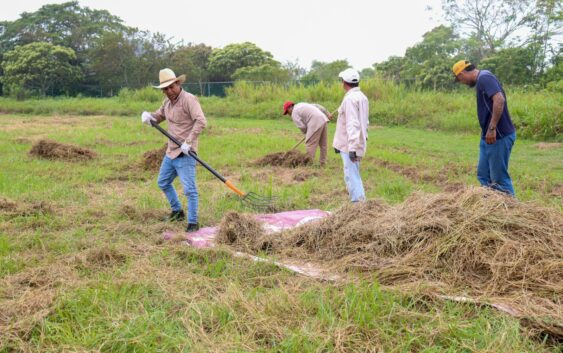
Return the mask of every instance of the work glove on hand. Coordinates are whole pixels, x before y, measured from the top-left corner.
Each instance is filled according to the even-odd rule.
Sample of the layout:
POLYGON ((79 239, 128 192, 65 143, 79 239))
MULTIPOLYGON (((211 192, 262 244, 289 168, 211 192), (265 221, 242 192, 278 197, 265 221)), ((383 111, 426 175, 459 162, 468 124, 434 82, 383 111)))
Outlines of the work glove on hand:
POLYGON ((362 157, 357 156, 356 153, 357 152, 351 151, 349 153, 349 157, 351 161, 355 163, 355 162, 359 162, 361 158, 362 157))
POLYGON ((182 147, 180 147, 183 153, 187 155, 189 155, 189 151, 191 150, 191 145, 186 142, 185 142, 180 146, 182 147))
POLYGON ((151 121, 157 122, 156 121, 156 120, 150 113, 145 111, 146 112, 143 112, 141 116, 142 122, 143 123, 148 125, 151 126, 151 121))

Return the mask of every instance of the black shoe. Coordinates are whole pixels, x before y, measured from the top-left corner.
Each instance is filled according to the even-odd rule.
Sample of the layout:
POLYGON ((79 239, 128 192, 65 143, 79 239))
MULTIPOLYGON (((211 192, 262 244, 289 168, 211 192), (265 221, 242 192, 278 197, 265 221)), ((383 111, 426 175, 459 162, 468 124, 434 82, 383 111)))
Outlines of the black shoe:
POLYGON ((198 223, 192 224, 194 223, 188 223, 188 225, 186 229, 186 232, 194 232, 198 230, 199 230, 199 225, 198 223))
POLYGON ((171 222, 182 221, 185 219, 185 214, 183 210, 178 210, 180 211, 172 211, 170 215, 164 218, 163 221, 171 222))

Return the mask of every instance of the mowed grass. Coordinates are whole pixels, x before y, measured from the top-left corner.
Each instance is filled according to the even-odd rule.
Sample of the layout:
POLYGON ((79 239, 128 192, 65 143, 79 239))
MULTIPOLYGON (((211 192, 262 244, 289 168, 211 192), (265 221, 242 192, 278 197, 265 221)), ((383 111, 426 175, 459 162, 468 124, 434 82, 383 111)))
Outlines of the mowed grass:
MULTIPOLYGON (((376 279, 350 279, 341 283, 322 282, 300 276, 274 266, 233 257, 228 249, 195 250, 177 243, 162 243, 161 232, 168 229, 181 231, 183 226, 162 223, 159 219, 168 213, 167 201, 156 185, 156 172, 142 170, 142 153, 162 146, 166 140, 154 129, 141 125, 138 117, 74 116, 33 116, 1 115, 0 120, 0 196, 18 204, 18 210, 0 210, 0 351, 206 352, 280 351, 287 352, 375 351, 398 352, 557 352, 557 348, 530 334, 517 320, 485 307, 440 301, 415 293, 401 293, 378 286, 376 279), (28 156, 32 143, 43 137, 92 149, 99 157, 88 162, 47 161, 28 156)), ((339 156, 330 153, 327 168, 310 167, 294 169, 258 167, 251 162, 268 153, 289 150, 302 136, 288 120, 256 120, 209 118, 209 126, 201 137, 199 155, 244 190, 279 196, 279 209, 318 208, 332 210, 347 201, 339 156)), ((381 198, 391 203, 400 202, 417 190, 436 192, 476 183, 474 173, 478 150, 478 127, 473 135, 453 134, 421 129, 370 127, 368 155, 361 165, 368 198, 381 198)), ((519 139, 512 154, 511 169, 518 197, 561 209, 563 174, 563 148, 519 139)), ((215 225, 227 210, 246 211, 229 190, 206 171, 198 167, 198 184, 200 192, 200 222, 204 225, 215 225)))

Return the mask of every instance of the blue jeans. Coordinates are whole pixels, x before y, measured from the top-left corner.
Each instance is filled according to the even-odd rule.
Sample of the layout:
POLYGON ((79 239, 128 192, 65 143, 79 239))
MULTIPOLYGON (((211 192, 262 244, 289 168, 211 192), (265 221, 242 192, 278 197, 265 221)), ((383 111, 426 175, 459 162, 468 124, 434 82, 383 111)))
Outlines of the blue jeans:
POLYGON ((350 198, 352 202, 365 201, 365 193, 362 181, 360 174, 360 162, 352 162, 349 157, 348 153, 340 151, 340 154, 342 158, 344 167, 344 178, 345 182, 350 198))
POLYGON ((182 205, 179 200, 176 192, 172 184, 175 178, 179 176, 184 189, 184 193, 187 197, 188 201, 188 223, 197 223, 198 219, 198 192, 196 182, 196 162, 193 157, 182 154, 175 159, 171 159, 165 155, 161 165, 158 180, 158 185, 166 196, 173 211, 178 211, 182 210, 182 205))
POLYGON ((497 140, 494 144, 488 145, 485 139, 481 139, 480 144, 480 154, 477 169, 477 178, 482 186, 489 187, 506 193, 514 196, 515 194, 512 182, 508 170, 510 154, 517 135, 513 133, 497 140))

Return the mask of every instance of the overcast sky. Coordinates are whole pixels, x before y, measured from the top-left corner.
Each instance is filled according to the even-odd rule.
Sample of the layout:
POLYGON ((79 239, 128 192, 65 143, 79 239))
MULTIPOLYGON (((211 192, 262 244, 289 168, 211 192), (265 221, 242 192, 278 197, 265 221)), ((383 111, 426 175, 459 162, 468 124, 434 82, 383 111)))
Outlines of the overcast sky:
MULTIPOLYGON (((222 47, 231 43, 249 41, 272 53, 275 59, 283 62, 299 60, 300 65, 309 68, 312 60, 329 61, 345 58, 358 70, 384 60, 393 55, 403 55, 406 48, 421 40, 423 34, 441 23, 440 0, 290 0, 278 1, 256 0, 143 1, 135 0, 80 0, 80 5, 98 9, 105 9, 124 20, 126 25, 163 33, 176 39, 194 43, 204 43, 213 47, 222 47)), ((26 0, 11 1, 2 0, 0 20, 16 20, 22 12, 32 12, 49 3, 62 3, 66 1, 26 0)))

